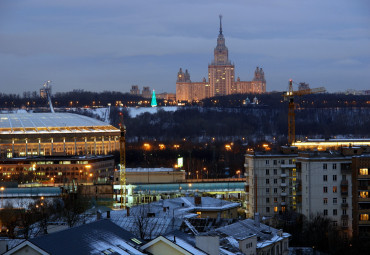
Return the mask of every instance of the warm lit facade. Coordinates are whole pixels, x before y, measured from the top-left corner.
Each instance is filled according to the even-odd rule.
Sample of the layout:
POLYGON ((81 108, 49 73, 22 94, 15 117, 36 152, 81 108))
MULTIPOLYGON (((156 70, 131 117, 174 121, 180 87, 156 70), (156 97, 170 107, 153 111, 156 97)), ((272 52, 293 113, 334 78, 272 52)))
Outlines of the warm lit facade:
POLYGON ((217 45, 214 50, 214 59, 211 64, 208 65, 208 83, 204 77, 203 82, 192 82, 190 79, 190 75, 188 71, 183 72, 181 68, 177 75, 176 90, 176 99, 178 102, 185 101, 189 102, 202 100, 204 98, 242 93, 266 93, 266 82, 262 68, 257 67, 255 72, 253 81, 240 81, 240 77, 235 82, 235 66, 230 61, 228 57, 228 49, 225 44, 225 39, 222 33, 222 24, 220 18, 220 29, 217 41, 217 45))
POLYGON ((119 142, 120 130, 106 123, 86 116, 69 113, 17 113, 15 114, 0 114, 0 152, 1 158, 60 155, 105 155, 119 149, 119 142))
POLYGON ((353 182, 352 189, 352 193, 354 194, 352 202, 353 210, 353 234, 361 239, 370 239, 370 155, 361 155, 352 157, 352 178, 353 182))
POLYGON ((114 160, 113 156, 105 155, 99 156, 55 156, 19 158, 0 159, 0 181, 5 182, 12 181, 16 181, 21 184, 24 184, 37 182, 49 185, 54 185, 65 184, 74 182, 78 184, 105 183, 109 183, 114 170, 114 160))
POLYGON ((293 143, 293 147, 294 146, 298 147, 299 150, 314 150, 316 149, 320 151, 324 151, 329 149, 334 150, 338 150, 343 147, 358 146, 370 146, 370 139, 308 139, 305 141, 298 141, 293 143))

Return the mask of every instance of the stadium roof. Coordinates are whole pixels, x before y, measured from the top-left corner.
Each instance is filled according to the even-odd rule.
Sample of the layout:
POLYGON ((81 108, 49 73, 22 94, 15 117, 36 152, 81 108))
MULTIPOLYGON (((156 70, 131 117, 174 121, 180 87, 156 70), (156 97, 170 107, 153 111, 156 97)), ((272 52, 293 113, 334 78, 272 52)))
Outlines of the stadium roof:
POLYGON ((15 113, 11 114, 0 114, 0 134, 45 133, 62 133, 95 132, 114 132, 120 131, 109 124, 96 119, 81 115, 69 113, 15 113))

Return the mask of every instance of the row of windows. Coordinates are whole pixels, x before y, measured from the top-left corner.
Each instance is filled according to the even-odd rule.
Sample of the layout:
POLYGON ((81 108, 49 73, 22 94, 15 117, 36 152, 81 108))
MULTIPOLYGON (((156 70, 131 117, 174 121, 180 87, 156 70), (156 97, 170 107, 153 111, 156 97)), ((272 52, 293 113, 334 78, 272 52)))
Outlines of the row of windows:
MULTIPOLYGON (((273 179, 273 183, 276 184, 278 184, 278 179, 273 179)), ((266 184, 269 184, 270 183, 270 179, 267 178, 266 180, 266 184)), ((281 183, 285 183, 286 181, 284 177, 282 180, 281 178, 281 183)))
MULTIPOLYGON (((337 209, 333 209, 333 216, 339 215, 338 214, 337 209)), ((328 210, 326 209, 324 209, 323 214, 324 216, 328 216, 328 210)), ((342 210, 342 215, 347 215, 347 210, 345 209, 342 210)))
MULTIPOLYGON (((323 163, 323 169, 326 170, 328 169, 328 164, 327 163, 323 163)), ((335 163, 332 164, 332 169, 337 169, 337 164, 335 163)))
MULTIPOLYGON (((273 160, 273 165, 278 165, 278 163, 285 164, 285 160, 284 159, 280 161, 276 160, 273 160)), ((293 164, 295 163, 295 159, 291 159, 287 160, 288 164, 293 164)), ((267 166, 268 165, 270 164, 270 160, 266 160, 265 162, 267 166)))
MULTIPOLYGON (((324 186, 323 189, 323 193, 328 193, 328 187, 324 186)), ((337 186, 333 186, 332 191, 333 189, 333 193, 337 193, 337 190, 338 192, 337 186)))
MULTIPOLYGON (((323 198, 323 204, 326 204, 324 205, 328 204, 328 198, 323 198)), ((338 201, 337 198, 333 198, 332 202, 333 202, 334 205, 336 205, 338 201)), ((346 198, 343 198, 342 201, 343 204, 347 203, 346 198)))
MULTIPOLYGON (((328 175, 323 175, 323 181, 326 182, 328 181, 328 175)), ((337 181, 337 175, 333 175, 332 177, 333 181, 337 181)))

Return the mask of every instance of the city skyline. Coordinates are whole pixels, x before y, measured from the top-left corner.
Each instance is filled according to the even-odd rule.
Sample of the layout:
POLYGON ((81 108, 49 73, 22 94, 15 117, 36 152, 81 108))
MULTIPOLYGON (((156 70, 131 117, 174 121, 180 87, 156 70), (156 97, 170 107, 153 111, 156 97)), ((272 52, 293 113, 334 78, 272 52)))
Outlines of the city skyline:
POLYGON ((325 86, 330 93, 350 89, 364 90, 369 88, 370 74, 370 50, 368 46, 370 42, 370 4, 365 1, 328 1, 324 3, 317 1, 298 3, 294 1, 266 1, 262 2, 236 1, 229 3, 222 1, 192 1, 184 3, 179 1, 142 1, 128 2, 74 1, 52 2, 39 0, 35 1, 3 1, 0 5, 0 81, 2 93, 21 93, 25 91, 38 91, 46 80, 52 80, 53 92, 62 92, 77 89, 96 91, 110 90, 129 92, 131 85, 148 86, 158 93, 167 92, 174 93, 176 89, 176 74, 179 68, 190 69, 193 81, 208 76, 203 64, 212 62, 214 39, 218 33, 218 15, 223 14, 223 29, 229 51, 229 58, 237 64, 235 72, 243 80, 251 80, 256 66, 262 67, 266 73, 267 91, 286 91, 290 77, 297 82, 308 82, 312 87, 325 86))

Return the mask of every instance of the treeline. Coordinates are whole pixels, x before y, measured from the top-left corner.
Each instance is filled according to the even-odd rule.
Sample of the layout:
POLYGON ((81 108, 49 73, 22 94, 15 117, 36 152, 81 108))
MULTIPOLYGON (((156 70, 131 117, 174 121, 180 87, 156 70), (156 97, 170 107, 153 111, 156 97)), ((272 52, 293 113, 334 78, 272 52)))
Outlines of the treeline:
MULTIPOLYGON (((269 108, 221 108, 183 107, 174 112, 167 112, 159 109, 156 114, 144 113, 133 118, 129 117, 128 112, 124 113, 127 130, 127 137, 128 141, 143 141, 147 140, 170 141, 180 141, 184 139, 195 142, 210 141, 213 137, 217 140, 229 141, 242 140, 251 143, 265 140, 268 137, 275 137, 277 143, 285 144, 288 127, 288 113, 287 104, 285 107, 275 109, 269 108)), ((370 108, 303 108, 296 110, 296 134, 298 139, 308 137, 327 138, 340 135, 352 135, 358 137, 368 136, 370 123, 370 108)), ((118 127, 118 108, 111 109, 111 118, 112 124, 118 127)))

